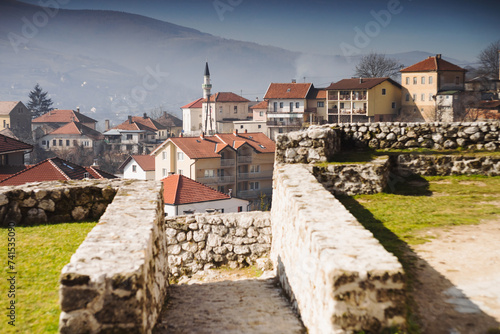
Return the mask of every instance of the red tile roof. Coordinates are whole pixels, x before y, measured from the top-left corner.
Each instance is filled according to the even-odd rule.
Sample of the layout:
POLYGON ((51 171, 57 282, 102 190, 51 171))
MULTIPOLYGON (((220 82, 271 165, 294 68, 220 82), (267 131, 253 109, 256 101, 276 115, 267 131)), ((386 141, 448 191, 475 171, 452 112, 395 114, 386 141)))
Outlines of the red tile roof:
POLYGON ((63 110, 55 109, 47 113, 32 120, 33 123, 67 123, 71 122, 90 123, 97 123, 97 121, 87 116, 82 114, 82 113, 71 110, 63 110))
POLYGON ((181 109, 196 108, 202 108, 202 104, 204 99, 202 98, 200 98, 186 105, 181 107, 181 109))
POLYGON ((0 101, 0 115, 9 115, 12 110, 20 103, 23 103, 20 101, 0 101))
POLYGON ((33 147, 32 145, 28 144, 13 138, 3 135, 0 134, 0 154, 12 153, 14 152, 31 150, 33 147))
POLYGON ((23 165, 21 166, 0 166, 0 181, 5 179, 27 168, 27 166, 23 165))
POLYGON ((164 112, 162 116, 158 117, 155 121, 156 121, 165 127, 182 127, 183 125, 183 121, 170 113, 164 112))
POLYGON ((231 197, 193 180, 181 175, 172 175, 162 180, 164 187, 164 200, 165 204, 176 205, 201 202, 230 199, 231 197))
POLYGON ((307 97, 309 90, 314 86, 310 83, 271 83, 263 99, 304 99, 307 97))
POLYGON ((168 139, 154 150, 151 154, 153 157, 166 143, 171 142, 175 145, 191 159, 220 158, 220 153, 222 149, 228 146, 236 150, 244 144, 246 144, 253 148, 258 153, 275 153, 275 143, 264 134, 260 132, 256 133, 242 133, 237 135, 231 134, 217 134, 213 136, 195 137, 173 137, 168 139))
POLYGON ((326 90, 350 90, 367 89, 371 89, 376 86, 386 81, 387 81, 398 87, 402 86, 390 78, 361 78, 343 79, 336 83, 332 83, 331 85, 326 88, 326 90))
POLYGON ((56 157, 54 158, 50 158, 27 168, 1 181, 0 182, 0 186, 7 186, 20 185, 31 182, 53 181, 60 180, 80 180, 85 178, 85 173, 89 173, 89 179, 116 178, 116 176, 97 169, 93 167, 83 167, 56 157))
MULTIPOLYGON (((250 102, 249 100, 234 93, 230 92, 219 92, 210 96, 210 102, 250 102)), ((202 102, 207 102, 207 99, 203 99, 202 102)))
POLYGON ((465 72, 466 70, 443 59, 442 59, 440 55, 432 56, 420 62, 405 68, 400 71, 403 72, 423 72, 444 71, 458 71, 465 72))
POLYGON ((262 101, 255 105, 250 108, 251 109, 267 109, 268 107, 268 101, 262 101))
POLYGON ((154 132, 158 131, 160 129, 165 129, 165 127, 158 122, 155 121, 148 117, 144 118, 139 116, 130 116, 130 119, 112 128, 112 129, 129 130, 142 130, 154 132))
POLYGON ((120 165, 119 170, 123 170, 128 163, 132 160, 135 160, 138 165, 145 171, 154 171, 155 169, 155 161, 154 156, 148 155, 131 155, 120 165))
POLYGON ((326 93, 326 89, 324 88, 314 88, 313 86, 313 89, 311 89, 307 97, 309 99, 326 99, 327 94, 326 93))
POLYGON ((72 122, 66 124, 59 128, 51 132, 50 134, 76 135, 82 135, 90 138, 94 140, 104 140, 104 135, 98 131, 95 130, 86 126, 81 123, 72 122))

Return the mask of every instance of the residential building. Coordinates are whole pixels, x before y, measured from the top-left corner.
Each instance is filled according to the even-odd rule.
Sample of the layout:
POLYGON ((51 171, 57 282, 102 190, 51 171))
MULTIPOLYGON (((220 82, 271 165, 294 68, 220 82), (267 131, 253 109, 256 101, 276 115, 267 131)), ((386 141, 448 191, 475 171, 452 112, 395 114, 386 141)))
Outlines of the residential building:
POLYGON ((231 92, 220 92, 209 96, 208 98, 202 100, 202 129, 204 133, 212 134, 219 133, 231 133, 234 128, 233 122, 240 120, 247 121, 249 107, 248 109, 249 100, 231 92))
POLYGON ((153 156, 149 155, 130 155, 122 164, 119 168, 119 170, 123 170, 123 178, 128 179, 151 180, 155 180, 155 160, 153 156))
POLYGON ((82 147, 85 149, 97 150, 104 141, 104 135, 101 133, 80 123, 74 122, 70 122, 37 139, 37 144, 42 148, 46 150, 58 151, 67 150, 76 147, 82 147))
POLYGON ((157 146, 157 138, 159 130, 157 126, 152 123, 154 122, 145 115, 144 117, 140 117, 128 116, 128 120, 109 130, 104 133, 105 141, 109 148, 114 151, 128 152, 134 154, 150 153, 157 146))
POLYGON ((164 187, 164 195, 165 215, 170 217, 180 215, 211 212, 229 213, 238 212, 246 212, 249 208, 249 203, 247 200, 239 199, 215 190, 209 187, 182 175, 171 175, 162 180, 164 187))
POLYGON ((111 179, 117 177, 101 170, 95 166, 83 167, 57 157, 47 159, 35 165, 29 166, 17 173, 6 178, 0 182, 0 186, 11 186, 34 182, 53 181, 61 180, 62 181, 87 179, 111 179))
POLYGON ((182 133, 183 127, 183 121, 175 116, 165 111, 161 116, 155 119, 156 122, 160 124, 164 128, 160 132, 160 138, 165 139, 169 137, 174 137, 178 136, 182 133), (167 133, 161 133, 165 131, 167 133))
POLYGON ((200 98, 192 102, 181 107, 182 112, 183 116, 182 123, 183 121, 183 134, 187 136, 199 136, 203 129, 202 109, 203 103, 202 105, 203 98, 200 98))
POLYGON ((242 133, 252 132, 261 132, 267 135, 269 130, 267 125, 267 121, 266 121, 244 120, 246 121, 234 121, 233 124, 233 128, 237 130, 242 133))
POLYGON ((307 96, 313 87, 312 83, 297 83, 294 81, 291 83, 271 83, 266 92, 264 99, 268 103, 267 118, 267 123, 269 130, 269 137, 275 141, 277 133, 285 133, 298 130, 302 127, 304 123, 316 118, 315 110, 308 110, 307 96))
POLYGON ((25 169, 25 158, 27 154, 33 150, 33 146, 13 138, 4 135, 0 135, 0 180, 4 179, 20 171, 25 169))
POLYGON ((231 134, 218 134, 211 136, 200 135, 199 137, 181 137, 169 138, 154 150, 151 155, 155 157, 155 179, 160 180, 172 174, 183 175, 224 193, 231 193, 237 197, 250 200, 256 206, 263 194, 267 199, 271 199, 275 144, 264 133, 240 133, 236 130, 231 134))
POLYGON ((78 107, 76 111, 72 110, 63 110, 55 109, 48 112, 32 120, 32 130, 34 131, 39 128, 46 126, 53 130, 72 122, 80 123, 96 131, 96 125, 97 121, 81 113, 78 107))
MULTIPOLYGON (((453 110, 450 110, 451 114, 442 112, 439 105, 441 99, 438 99, 439 93, 447 91, 452 92, 465 90, 465 76, 466 70, 443 59, 440 54, 438 54, 401 70, 401 80, 403 88, 402 95, 402 106, 399 119, 407 121, 423 121, 428 122, 446 120, 453 120, 453 110)), ((459 100, 459 95, 455 93, 445 95, 453 98, 459 100)))
POLYGON ((309 118, 304 120, 306 123, 313 124, 324 124, 327 122, 328 118, 326 98, 327 96, 327 92, 325 88, 316 88, 312 86, 307 96, 307 109, 309 118))
POLYGON ((28 141, 31 137, 31 113, 24 104, 20 101, 0 101, 0 131, 7 129, 10 129, 16 137, 28 141))
POLYGON ((391 121, 393 117, 397 114, 401 105, 401 85, 389 78, 354 78, 350 79, 344 79, 332 84, 326 88, 327 96, 326 107, 328 111, 328 123, 350 123, 380 121, 391 121))

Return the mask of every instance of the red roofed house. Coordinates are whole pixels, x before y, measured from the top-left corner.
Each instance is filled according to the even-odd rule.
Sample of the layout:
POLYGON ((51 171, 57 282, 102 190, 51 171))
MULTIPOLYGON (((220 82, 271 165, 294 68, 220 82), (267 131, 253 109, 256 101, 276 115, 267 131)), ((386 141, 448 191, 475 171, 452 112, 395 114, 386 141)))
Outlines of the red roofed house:
POLYGON ((391 121, 399 110, 401 101, 401 85, 389 78, 353 78, 351 79, 344 79, 332 84, 326 88, 328 96, 327 102, 328 118, 328 123, 345 123, 379 121, 391 121))
POLYGON ((165 216, 175 216, 189 214, 211 212, 231 213, 236 212, 243 212, 248 211, 249 202, 220 192, 184 176, 180 175, 171 175, 162 180, 164 188, 165 216))
POLYGON ((121 170, 123 170, 123 178, 128 179, 151 180, 155 180, 155 160, 153 156, 149 155, 131 155, 125 160, 119 168, 121 170))
POLYGON ((108 130, 104 134, 106 143, 110 145, 111 150, 118 150, 122 152, 127 152, 135 154, 149 153, 155 148, 159 140, 168 138, 168 132, 164 126, 148 117, 145 113, 143 117, 135 116, 128 116, 128 120, 108 130))
POLYGON ((101 133, 78 122, 70 122, 39 138, 37 142, 39 146, 46 150, 58 151, 65 150, 80 146, 86 149, 91 149, 98 148, 100 144, 102 144, 104 137, 101 133))
POLYGON ((12 138, 0 134, 0 180, 4 179, 9 176, 14 174, 26 168, 25 165, 25 155, 33 150, 33 146, 12 138))
POLYGON ((269 199, 272 192, 272 175, 274 164, 275 143, 262 133, 238 133, 236 129, 232 134, 217 134, 213 136, 185 137, 170 138, 157 147, 151 154, 155 159, 155 179, 160 180, 172 174, 183 175, 224 193, 232 192, 236 197, 251 200, 256 205, 263 193, 269 199))
POLYGON ((154 120, 161 125, 162 125, 167 132, 166 137, 163 136, 160 138, 165 139, 169 137, 174 137, 179 136, 182 131, 183 123, 184 122, 180 119, 171 114, 164 111, 162 115, 154 120))
POLYGON ((438 54, 401 70, 403 91, 402 94, 402 106, 400 118, 405 121, 424 121, 428 122, 439 121, 453 121, 454 107, 459 104, 460 96, 459 92, 465 91, 465 76, 466 70, 445 60, 438 54))
POLYGON ((0 101, 0 130, 10 129, 15 136, 23 140, 27 140, 31 139, 31 113, 24 104, 20 101, 0 101))
POLYGON ((47 125, 55 129, 60 127, 68 123, 77 122, 82 124, 90 128, 95 130, 97 121, 81 113, 80 112, 78 107, 76 111, 72 110, 63 110, 55 109, 48 112, 32 120, 32 130, 36 130, 38 128, 47 125))
POLYGON ((183 121, 183 133, 186 135, 199 135, 201 132, 203 127, 202 108, 203 104, 202 103, 203 98, 200 98, 186 105, 181 107, 182 112, 183 116, 182 123, 183 121))
POLYGON ((0 186, 11 186, 34 182, 53 181, 59 180, 64 181, 71 180, 94 179, 109 179, 116 178, 116 176, 103 171, 94 166, 86 167, 80 166, 56 157, 47 159, 35 165, 27 167, 27 168, 1 181, 0 182, 0 186))

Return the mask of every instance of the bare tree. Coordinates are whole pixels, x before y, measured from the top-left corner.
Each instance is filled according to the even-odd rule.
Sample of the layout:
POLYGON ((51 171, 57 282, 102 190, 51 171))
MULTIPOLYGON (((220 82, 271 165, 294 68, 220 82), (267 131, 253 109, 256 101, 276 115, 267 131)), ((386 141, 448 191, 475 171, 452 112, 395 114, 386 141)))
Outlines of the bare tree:
POLYGON ((490 76, 494 79, 499 79, 499 60, 500 40, 492 43, 487 47, 481 51, 478 57, 480 64, 480 69, 481 74, 485 75, 490 76))
POLYGON ((355 76, 360 77, 370 78, 379 77, 390 77, 394 79, 398 77, 400 69, 404 67, 400 62, 395 59, 389 58, 385 55, 372 52, 361 57, 360 62, 356 65, 355 76))

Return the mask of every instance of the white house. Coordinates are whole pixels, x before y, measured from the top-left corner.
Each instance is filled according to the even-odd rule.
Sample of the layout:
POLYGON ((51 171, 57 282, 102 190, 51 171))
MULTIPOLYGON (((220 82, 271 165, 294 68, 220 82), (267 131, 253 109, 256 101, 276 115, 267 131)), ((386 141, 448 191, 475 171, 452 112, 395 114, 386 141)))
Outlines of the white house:
POLYGON ((170 217, 175 216, 188 214, 212 212, 230 213, 237 212, 244 212, 248 211, 249 201, 232 197, 229 195, 222 193, 182 175, 174 174, 162 180, 164 188, 165 215, 170 217))
POLYGON ((125 160, 119 168, 121 170, 123 170, 123 178, 127 179, 150 180, 155 180, 155 160, 153 156, 149 155, 131 155, 125 160))

